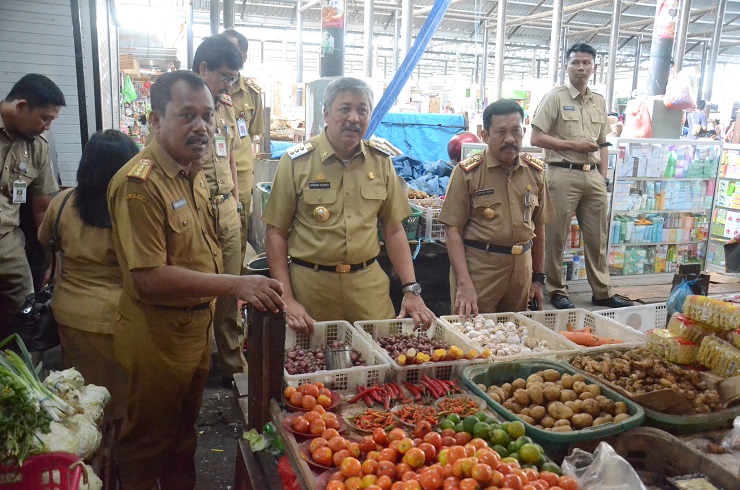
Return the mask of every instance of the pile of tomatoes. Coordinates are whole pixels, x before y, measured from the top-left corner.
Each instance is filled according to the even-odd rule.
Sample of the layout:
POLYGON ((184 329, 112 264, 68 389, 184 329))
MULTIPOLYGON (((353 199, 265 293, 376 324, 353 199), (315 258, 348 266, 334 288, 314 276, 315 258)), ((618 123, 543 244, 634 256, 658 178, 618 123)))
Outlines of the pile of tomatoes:
POLYGON ((322 382, 315 383, 306 383, 302 384, 297 387, 289 386, 285 388, 283 394, 287 400, 292 406, 308 410, 312 410, 315 406, 319 405, 325 408, 329 408, 332 402, 331 397, 332 393, 330 389, 326 388, 322 382))
POLYGON ((340 426, 339 420, 336 414, 326 411, 322 406, 318 405, 310 411, 296 417, 292 421, 292 427, 294 431, 302 434, 319 435, 323 435, 324 431, 331 429, 337 432, 340 426))
MULTIPOLYGON (((483 439, 476 438, 463 445, 444 446, 440 433, 427 431, 422 437, 409 438, 402 429, 396 428, 387 433, 382 428, 374 429, 372 436, 366 436, 342 459, 338 457, 332 461, 339 468, 329 478, 326 490, 505 490, 578 490, 578 485, 575 479, 531 468, 522 469, 517 461, 512 458, 501 459, 498 453, 491 449, 483 439), (367 454, 361 464, 359 451, 367 454)), ((329 446, 333 441, 323 438, 323 442, 311 441, 316 444, 329 446)))

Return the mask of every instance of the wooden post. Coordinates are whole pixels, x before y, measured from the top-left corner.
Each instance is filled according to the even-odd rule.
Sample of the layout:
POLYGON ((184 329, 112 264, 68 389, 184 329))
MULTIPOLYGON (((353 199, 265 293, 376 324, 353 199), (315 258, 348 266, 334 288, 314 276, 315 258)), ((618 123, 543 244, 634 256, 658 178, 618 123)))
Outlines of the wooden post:
POLYGON ((268 312, 262 312, 249 305, 247 317, 248 325, 248 353, 247 357, 248 369, 248 428, 254 428, 261 432, 265 424, 270 421, 270 399, 280 400, 282 393, 282 383, 284 367, 285 332, 286 326, 284 313, 275 314, 268 312))

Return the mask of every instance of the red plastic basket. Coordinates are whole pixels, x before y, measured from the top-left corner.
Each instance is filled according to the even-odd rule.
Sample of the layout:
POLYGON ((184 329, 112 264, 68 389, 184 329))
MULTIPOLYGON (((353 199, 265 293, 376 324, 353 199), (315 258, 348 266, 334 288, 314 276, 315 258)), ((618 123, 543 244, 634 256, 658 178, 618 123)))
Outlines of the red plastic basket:
POLYGON ((0 490, 78 490, 81 479, 85 476, 84 463, 79 457, 71 453, 63 452, 50 452, 30 457, 24 461, 23 465, 19 467, 8 467, 0 466, 0 490))

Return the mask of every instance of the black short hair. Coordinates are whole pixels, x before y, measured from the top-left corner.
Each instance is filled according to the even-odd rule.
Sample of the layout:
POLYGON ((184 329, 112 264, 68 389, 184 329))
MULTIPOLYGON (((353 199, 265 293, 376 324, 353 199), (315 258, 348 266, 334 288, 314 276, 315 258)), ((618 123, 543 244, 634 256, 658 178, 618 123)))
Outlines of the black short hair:
POLYGON ((107 188, 110 181, 117 171, 135 156, 139 152, 138 148, 131 138, 118 130, 109 129, 104 131, 98 131, 90 138, 83 150, 77 173, 77 179, 78 183, 74 205, 84 223, 90 226, 101 228, 111 228, 111 221, 107 201, 107 188))
POLYGON ((192 69, 198 74, 200 65, 204 60, 207 64, 209 70, 218 70, 224 65, 232 70, 240 70, 243 66, 243 55, 233 43, 223 35, 219 34, 204 38, 196 50, 194 55, 192 69))
POLYGON ((248 40, 244 35, 237 31, 233 28, 229 28, 221 34, 225 36, 233 39, 237 41, 238 47, 242 54, 246 54, 248 50, 248 40))
POLYGON ((501 99, 492 103, 485 108, 482 116, 483 120, 484 130, 488 131, 491 125, 493 116, 496 115, 502 116, 517 113, 520 115, 522 121, 524 121, 524 110, 515 100, 509 99, 501 99))
POLYGON ((586 53, 592 56, 595 63, 597 54, 595 49, 591 46, 587 44, 583 43, 576 43, 569 48, 565 55, 566 63, 570 56, 572 52, 577 52, 586 53))
POLYGON ((703 100, 698 100, 697 105, 697 109, 699 110, 703 110, 706 106, 706 102, 703 100))
POLYGON ((60 107, 66 106, 66 102, 63 94, 60 88, 50 79, 44 75, 32 73, 24 76, 14 84, 5 100, 9 102, 22 99, 26 100, 31 110, 41 107, 51 106, 60 107))
POLYGON ((150 89, 150 94, 152 110, 156 112, 161 116, 165 116, 166 107, 172 98, 172 89, 173 85, 180 81, 184 81, 191 88, 196 90, 202 88, 211 93, 209 88, 204 79, 194 72, 186 70, 179 70, 171 72, 165 73, 159 76, 152 85, 150 89))

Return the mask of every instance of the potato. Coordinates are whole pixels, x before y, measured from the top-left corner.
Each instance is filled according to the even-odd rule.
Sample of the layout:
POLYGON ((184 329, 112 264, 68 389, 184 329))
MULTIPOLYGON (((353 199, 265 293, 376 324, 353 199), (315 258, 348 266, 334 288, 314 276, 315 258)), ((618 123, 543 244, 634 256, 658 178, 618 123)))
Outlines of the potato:
POLYGON ((530 409, 529 414, 530 417, 537 421, 541 421, 546 415, 546 409, 542 406, 535 406, 530 409))
POLYGON ((628 412, 628 407, 626 403, 621 401, 617 401, 619 402, 615 402, 615 406, 614 413, 618 415, 623 414, 627 414, 628 412))
POLYGON ((567 401, 563 403, 575 413, 573 414, 577 414, 581 412, 580 404, 576 401, 567 401))
POLYGON ((599 404, 596 400, 592 399, 581 400, 581 412, 586 413, 593 417, 595 417, 599 415, 601 411, 599 404))
POLYGON ((496 388, 496 390, 494 391, 498 396, 501 401, 501 402, 505 401, 509 398, 504 390, 500 388, 496 388))
POLYGON ((571 425, 570 421, 565 419, 562 419, 555 422, 554 427, 557 427, 566 426, 570 427, 571 425))
POLYGON ((561 378, 560 380, 564 389, 571 389, 575 381, 573 378, 573 375, 568 374, 564 374, 561 378))
POLYGON ((524 422, 531 425, 535 425, 536 423, 536 421, 531 417, 527 415, 525 415, 519 414, 519 418, 524 422))
POLYGON ((571 376, 574 382, 579 381, 585 382, 586 380, 585 376, 579 373, 577 373, 571 376))
POLYGON ((586 391, 579 394, 579 399, 581 400, 592 399, 594 398, 594 394, 589 391, 586 391))
POLYGON ((488 395, 493 401, 497 403, 501 403, 501 400, 497 393, 493 392, 489 392, 488 395))
POLYGON ((560 379, 560 374, 557 370, 553 369, 548 369, 543 371, 542 371, 541 375, 545 381, 549 381, 552 382, 556 381, 560 379))
POLYGON ((554 418, 553 418, 548 415, 545 415, 540 421, 540 425, 545 428, 548 429, 554 427, 555 422, 556 422, 554 418))
POLYGON ((535 383, 544 383, 544 379, 538 374, 533 374, 528 377, 526 381, 527 385, 535 383))
POLYGON ((514 410, 515 401, 507 400, 502 403, 502 406, 508 410, 513 412, 514 410))
POLYGON ((504 391, 505 397, 505 398, 509 398, 512 394, 513 393, 512 389, 511 384, 507 383, 505 383, 499 387, 504 391))
POLYGON ((587 386, 589 386, 584 382, 579 381, 574 383, 572 389, 575 393, 579 395, 584 392, 588 390, 587 386))
POLYGON ((602 410, 609 413, 613 413, 615 409, 615 402, 610 399, 606 398, 603 400, 599 400, 599 404, 602 410))
POLYGON ((593 394, 595 398, 596 395, 597 396, 602 395, 600 387, 596 384, 589 384, 587 387, 589 393, 593 394))
POLYGON ((510 401, 506 402, 509 403, 511 408, 506 407, 508 409, 514 413, 517 414, 521 413, 522 408, 524 407, 522 405, 514 401, 510 401))
POLYGON ((577 429, 581 429, 592 426, 594 419, 590 414, 586 413, 581 413, 573 416, 572 421, 572 425, 577 429))
POLYGON ((609 422, 612 422, 613 420, 613 416, 607 413, 605 414, 604 414, 601 416, 609 422))
POLYGON ((554 386, 546 386, 543 391, 544 399, 548 402, 552 401, 559 400, 560 396, 560 389, 554 386))
POLYGON ((516 402, 524 406, 529 405, 530 401, 530 398, 528 393, 525 389, 519 388, 521 389, 517 389, 514 393, 514 398, 516 402))
POLYGON ((565 389, 560 392, 560 398, 559 398, 561 402, 572 401, 576 400, 577 399, 577 395, 573 390, 567 389, 565 389))
POLYGON ((608 398, 603 395, 597 395, 594 397, 597 402, 600 402, 604 400, 608 400, 608 398))
POLYGON ((554 382, 549 381, 545 381, 543 385, 543 390, 548 387, 558 387, 558 384, 554 382))
POLYGON ((531 402, 541 406, 544 402, 544 394, 542 389, 539 385, 535 385, 527 388, 527 393, 531 402))
POLYGON ((487 389, 485 385, 479 383, 475 385, 477 386, 477 387, 483 391, 487 391, 485 390, 487 389))
POLYGON ((613 418, 613 422, 616 423, 620 423, 625 421, 631 417, 628 413, 620 413, 613 418))
POLYGON ((572 428, 569 426, 557 426, 559 427, 554 427, 551 429, 549 429, 553 432, 572 432, 572 428))
POLYGON ((597 426, 602 425, 609 423, 611 423, 604 417, 597 417, 593 422, 593 426, 597 426))
POLYGON ((526 382, 523 378, 518 378, 511 383, 511 388, 513 392, 517 390, 518 389, 522 389, 526 387, 526 382))
POLYGON ((521 410, 520 415, 525 415, 529 416, 530 414, 530 407, 525 407, 521 410))
POLYGON ((547 407, 547 411, 550 416, 557 420, 566 419, 570 419, 573 415, 573 411, 563 403, 559 402, 553 402, 547 407))

